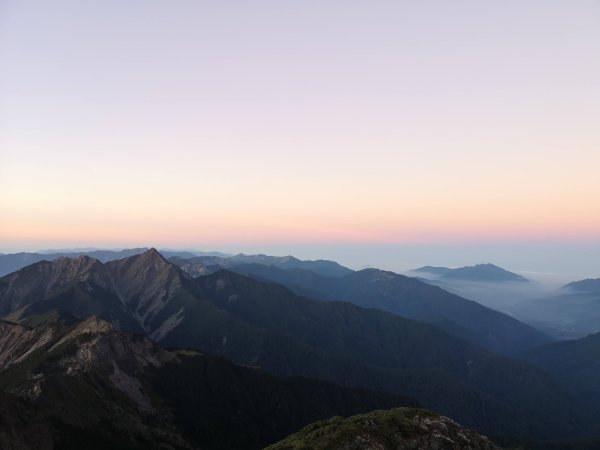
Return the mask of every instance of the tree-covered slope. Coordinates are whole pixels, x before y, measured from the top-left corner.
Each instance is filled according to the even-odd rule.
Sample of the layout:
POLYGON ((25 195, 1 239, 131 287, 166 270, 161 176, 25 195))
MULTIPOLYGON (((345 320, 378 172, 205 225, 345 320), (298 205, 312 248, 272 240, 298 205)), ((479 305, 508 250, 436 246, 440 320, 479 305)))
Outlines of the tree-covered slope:
POLYGON ((56 311, 46 316, 34 318, 40 325, 34 328, 12 323, 0 323, 0 396, 3 400, 0 409, 0 448, 54 448, 59 449, 104 448, 135 449, 150 448, 257 449, 275 441, 311 422, 339 414, 348 415, 373 409, 416 404, 412 399, 368 390, 343 388, 333 384, 304 378, 277 378, 260 370, 234 365, 223 359, 185 350, 164 350, 143 337, 122 332, 107 323, 92 317, 80 323, 56 311))
POLYGON ((600 332, 581 339, 558 342, 539 347, 528 352, 524 355, 524 359, 546 371, 567 387, 583 401, 588 402, 600 409, 600 332))
MULTIPOLYGON (((509 316, 453 294, 413 278, 378 269, 367 269, 354 272, 339 278, 325 277, 310 271, 298 269, 288 270, 256 264, 234 265, 231 270, 259 279, 284 284, 298 294, 316 299, 347 301, 363 307, 381 309, 407 318, 430 323, 447 332, 495 352, 507 355, 515 355, 526 349, 550 342, 550 338, 531 327, 509 316)), ((174 261, 193 273, 198 273, 201 269, 189 262, 174 261)))

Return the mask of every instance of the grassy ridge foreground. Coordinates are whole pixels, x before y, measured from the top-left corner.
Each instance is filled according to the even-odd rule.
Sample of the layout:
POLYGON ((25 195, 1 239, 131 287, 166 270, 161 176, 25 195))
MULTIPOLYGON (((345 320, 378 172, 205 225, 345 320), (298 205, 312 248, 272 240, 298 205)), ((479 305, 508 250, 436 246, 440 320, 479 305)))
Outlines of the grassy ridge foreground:
POLYGON ((500 448, 483 436, 471 430, 462 427, 450 419, 423 409, 411 408, 396 408, 389 410, 380 410, 347 418, 337 417, 311 424, 300 431, 269 447, 265 450, 347 450, 353 449, 370 450, 429 449, 468 450, 495 450, 500 448))

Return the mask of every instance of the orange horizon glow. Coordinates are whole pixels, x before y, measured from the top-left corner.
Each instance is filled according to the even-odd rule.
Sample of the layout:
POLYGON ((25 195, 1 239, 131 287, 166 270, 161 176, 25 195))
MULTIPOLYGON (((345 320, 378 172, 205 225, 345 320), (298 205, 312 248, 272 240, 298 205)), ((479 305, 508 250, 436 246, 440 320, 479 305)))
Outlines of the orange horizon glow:
POLYGON ((77 5, 61 1, 49 3, 8 2, 0 29, 0 100, 0 248, 39 247, 163 245, 193 247, 253 243, 406 243, 590 241, 600 240, 600 57, 599 5, 587 2, 548 2, 452 5, 446 3, 396 2, 340 8, 334 4, 269 2, 260 8, 189 2, 174 6, 151 2, 142 8, 124 2, 77 5))

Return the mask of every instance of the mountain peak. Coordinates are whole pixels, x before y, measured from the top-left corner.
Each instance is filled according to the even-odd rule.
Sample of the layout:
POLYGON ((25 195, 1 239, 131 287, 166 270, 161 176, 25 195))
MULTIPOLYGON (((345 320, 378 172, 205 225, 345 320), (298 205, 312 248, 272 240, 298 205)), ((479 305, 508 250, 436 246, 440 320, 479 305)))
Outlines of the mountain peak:
POLYGON ((153 247, 139 254, 141 257, 149 259, 154 258, 159 258, 165 261, 167 260, 164 257, 156 248, 153 247))
POLYGON ((491 263, 481 263, 472 266, 468 266, 457 268, 426 266, 414 270, 414 272, 427 273, 434 275, 442 279, 487 282, 525 281, 529 280, 515 273, 509 271, 491 263))
POLYGON ((150 248, 142 253, 126 257, 122 259, 109 262, 108 264, 125 265, 129 267, 136 266, 143 267, 145 271, 149 269, 158 270, 165 270, 175 266, 171 263, 155 248, 150 248))

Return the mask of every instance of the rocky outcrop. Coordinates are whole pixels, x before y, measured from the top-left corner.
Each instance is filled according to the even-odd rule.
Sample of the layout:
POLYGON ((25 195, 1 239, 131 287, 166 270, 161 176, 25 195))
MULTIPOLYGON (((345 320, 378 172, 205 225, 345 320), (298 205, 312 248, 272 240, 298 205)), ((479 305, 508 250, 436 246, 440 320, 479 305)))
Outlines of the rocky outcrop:
POLYGON ((397 408, 390 410, 373 412, 347 418, 337 417, 309 425, 302 430, 269 447, 268 450, 302 450, 317 449, 340 450, 402 450, 406 449, 423 450, 500 450, 500 448, 485 437, 471 430, 462 427, 449 418, 437 415, 427 410, 408 408, 397 408))

